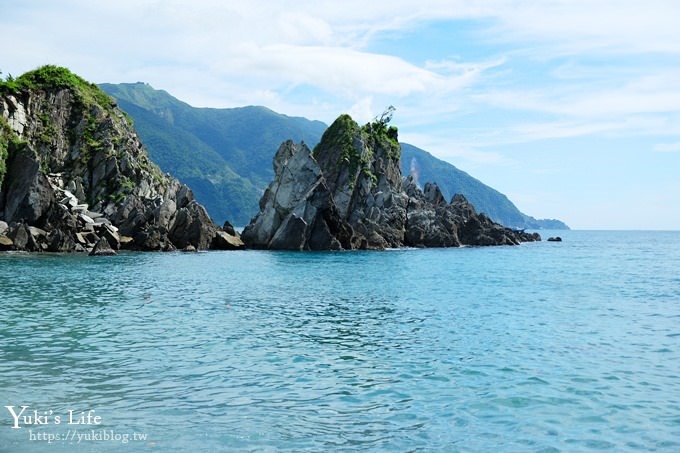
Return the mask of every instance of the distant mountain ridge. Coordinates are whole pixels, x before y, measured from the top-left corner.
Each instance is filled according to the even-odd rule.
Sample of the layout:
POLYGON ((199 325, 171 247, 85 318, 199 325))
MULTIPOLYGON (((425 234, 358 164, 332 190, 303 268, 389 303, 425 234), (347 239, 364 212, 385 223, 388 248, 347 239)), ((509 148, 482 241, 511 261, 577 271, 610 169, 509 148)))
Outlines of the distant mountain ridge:
MULTIPOLYGON (((161 168, 192 188, 197 200, 204 204, 213 219, 219 223, 227 219, 236 225, 246 225, 258 211, 258 202, 265 188, 274 175, 271 162, 276 151, 285 140, 304 141, 311 148, 317 144, 328 126, 322 122, 279 114, 267 108, 254 106, 222 109, 196 108, 175 98, 165 91, 157 90, 142 82, 118 84, 100 84, 101 88, 116 99, 120 107, 132 117, 136 129, 149 150, 150 156, 161 168)), ((569 228, 558 220, 538 220, 523 213, 504 195, 453 166, 412 145, 402 143, 401 171, 408 175, 414 158, 419 169, 419 183, 436 182, 448 201, 456 193, 462 193, 476 208, 498 222, 513 228, 544 229, 560 229, 569 228)))
POLYGON ((426 151, 409 144, 401 142, 402 152, 401 166, 403 174, 408 174, 415 167, 418 173, 420 183, 436 182, 440 188, 445 199, 449 200, 457 193, 463 194, 475 207, 478 211, 483 212, 495 221, 512 228, 541 229, 568 229, 567 225, 556 219, 537 219, 521 212, 505 195, 481 182, 467 173, 448 163, 438 159, 426 151))

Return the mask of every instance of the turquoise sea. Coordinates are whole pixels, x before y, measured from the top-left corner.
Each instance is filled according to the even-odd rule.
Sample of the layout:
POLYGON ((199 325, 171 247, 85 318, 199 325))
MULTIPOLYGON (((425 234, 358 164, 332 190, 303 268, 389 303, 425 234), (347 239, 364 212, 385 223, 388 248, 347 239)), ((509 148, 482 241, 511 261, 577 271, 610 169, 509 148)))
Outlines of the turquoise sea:
POLYGON ((563 231, 542 233, 563 236, 563 243, 539 242, 513 247, 318 253, 259 252, 129 253, 106 257, 0 254, 0 452, 126 451, 472 451, 680 451, 680 232, 609 232, 563 231), (27 405, 15 428, 11 410, 18 413, 27 405))

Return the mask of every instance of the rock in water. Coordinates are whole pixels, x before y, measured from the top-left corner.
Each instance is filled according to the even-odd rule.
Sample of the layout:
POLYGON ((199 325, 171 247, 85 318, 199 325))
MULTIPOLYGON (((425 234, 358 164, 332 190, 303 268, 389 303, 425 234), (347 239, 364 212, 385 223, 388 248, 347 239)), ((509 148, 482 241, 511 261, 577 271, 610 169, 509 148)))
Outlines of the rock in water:
POLYGON ((270 185, 260 201, 261 213, 243 230, 242 239, 249 247, 285 250, 326 250, 350 248, 351 230, 339 215, 318 163, 312 156, 308 147, 303 144, 297 145, 288 140, 279 149, 274 158, 275 179, 270 185))
POLYGON ((231 234, 226 231, 217 231, 212 247, 213 249, 224 250, 237 250, 244 249, 245 245, 239 236, 235 234, 231 234))
POLYGON ((117 254, 111 247, 107 239, 103 237, 98 240, 95 246, 89 254, 91 256, 111 256, 117 254))
POLYGON ((313 152, 303 143, 295 144, 290 141, 283 143, 274 157, 274 178, 260 201, 260 212, 243 231, 242 238, 248 247, 271 249, 296 250, 379 249, 405 246, 428 247, 444 247, 464 245, 513 245, 540 237, 512 230, 495 223, 483 214, 477 214, 473 206, 461 195, 454 196, 451 203, 446 203, 437 185, 428 183, 423 193, 410 178, 402 178, 399 165, 400 151, 396 129, 380 119, 361 127, 347 115, 341 115, 327 130, 313 152))
MULTIPOLYGON (((210 248, 218 230, 203 207, 196 202, 190 189, 162 172, 150 159, 126 115, 118 109, 114 101, 100 90, 64 68, 46 66, 18 77, 12 87, 4 85, 0 91, 0 219, 9 224, 15 222, 43 229, 50 240, 38 238, 37 250, 75 251, 83 236, 95 230, 117 248, 120 237, 133 238, 132 243, 126 242, 124 247, 145 250, 168 250, 192 245, 198 249, 210 248), (114 228, 102 229, 105 224, 114 228)), ((18 231, 19 241, 13 240, 14 247, 29 250, 36 248, 22 230, 18 231)))

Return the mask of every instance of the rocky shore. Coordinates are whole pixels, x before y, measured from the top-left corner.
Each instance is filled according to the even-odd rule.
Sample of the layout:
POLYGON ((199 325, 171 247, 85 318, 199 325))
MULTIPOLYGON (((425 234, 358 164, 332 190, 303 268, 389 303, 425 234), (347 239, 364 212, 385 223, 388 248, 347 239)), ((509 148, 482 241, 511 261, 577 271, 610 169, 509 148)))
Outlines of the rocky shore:
POLYGON ((243 244, 233 229, 224 229, 214 225, 204 207, 195 201, 191 190, 160 170, 149 158, 130 121, 109 96, 64 68, 47 66, 23 75, 11 85, 4 83, 0 88, 0 250, 15 250, 61 252, 92 252, 104 237, 112 250, 126 249, 143 250, 172 250, 192 247, 198 250, 243 248, 243 244))

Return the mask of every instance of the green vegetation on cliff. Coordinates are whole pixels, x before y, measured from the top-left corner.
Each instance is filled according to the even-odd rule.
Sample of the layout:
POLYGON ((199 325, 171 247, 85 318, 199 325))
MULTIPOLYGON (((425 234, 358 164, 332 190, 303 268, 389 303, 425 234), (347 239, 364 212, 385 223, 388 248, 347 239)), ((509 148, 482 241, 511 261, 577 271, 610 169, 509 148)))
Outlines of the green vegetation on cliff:
POLYGON ((398 129, 394 126, 389 126, 395 107, 389 106, 380 116, 363 126, 362 131, 364 139, 369 147, 374 148, 380 147, 386 151, 389 158, 396 160, 400 159, 401 149, 398 139, 398 129))
POLYGON ((0 94, 18 94, 24 90, 33 90, 37 89, 46 90, 62 89, 65 88, 70 89, 76 94, 77 98, 82 104, 87 106, 96 103, 106 110, 111 111, 115 104, 112 98, 105 93, 95 84, 86 81, 66 68, 50 65, 46 65, 28 72, 15 79, 9 76, 4 81, 0 81, 0 94))
POLYGON ((400 145, 398 141, 398 131, 396 127, 387 125, 391 119, 394 108, 390 106, 381 116, 361 127, 347 114, 342 114, 326 129, 319 142, 313 149, 313 156, 318 159, 327 152, 335 152, 340 151, 336 167, 346 166, 350 175, 356 176, 359 170, 376 183, 377 177, 370 166, 376 149, 383 149, 390 159, 398 160, 400 156, 400 145))
POLYGON ((356 122, 348 114, 342 114, 325 130, 319 142, 313 149, 313 156, 318 159, 320 155, 330 149, 340 150, 339 157, 338 166, 347 165, 351 174, 355 174, 358 168, 362 167, 362 151, 357 149, 358 144, 355 143, 355 137, 362 136, 362 130, 356 122))

